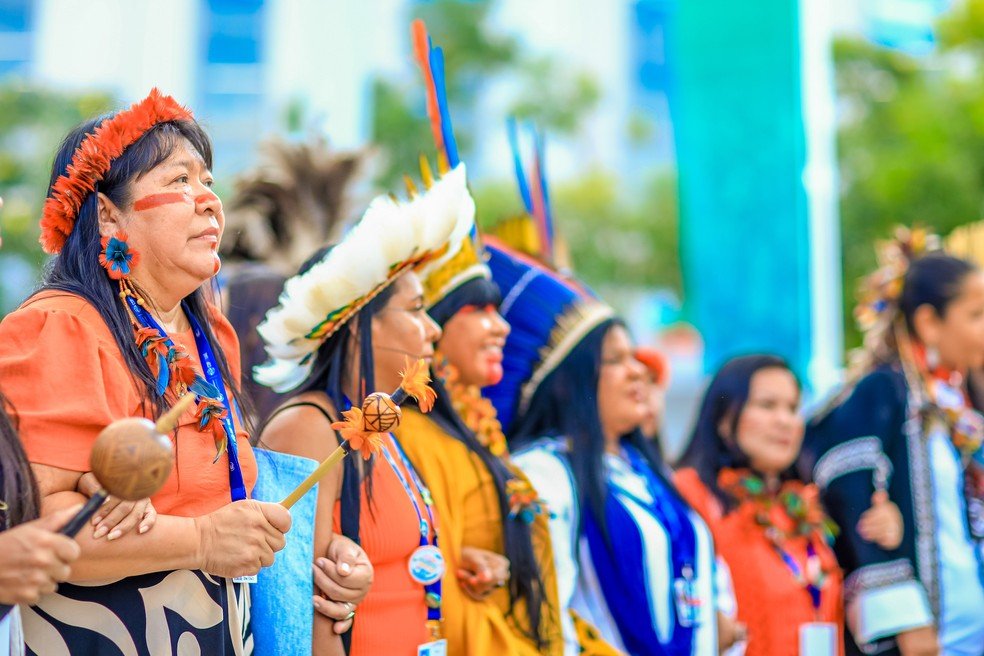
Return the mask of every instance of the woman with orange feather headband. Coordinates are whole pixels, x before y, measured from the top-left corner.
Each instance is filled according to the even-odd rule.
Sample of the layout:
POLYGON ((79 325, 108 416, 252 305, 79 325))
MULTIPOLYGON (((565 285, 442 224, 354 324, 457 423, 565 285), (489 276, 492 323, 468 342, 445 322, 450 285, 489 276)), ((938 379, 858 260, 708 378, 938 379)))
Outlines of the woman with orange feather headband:
POLYGON ((78 536, 82 554, 67 583, 23 612, 28 654, 184 653, 243 654, 252 653, 248 587, 240 577, 256 574, 284 544, 291 520, 285 508, 249 499, 257 470, 241 412, 238 342, 229 324, 210 302, 224 220, 221 202, 212 189, 210 140, 186 108, 154 89, 146 99, 109 117, 91 120, 69 133, 55 157, 49 191, 41 223, 41 245, 53 257, 40 290, 0 323, 0 382, 16 410, 21 440, 38 482, 44 516, 78 502, 91 482, 89 452, 100 430, 114 420, 134 415, 156 418, 184 395, 194 394, 198 405, 184 414, 171 438, 177 455, 173 472, 151 502, 159 514, 156 524, 130 532, 106 532, 103 522, 78 536))

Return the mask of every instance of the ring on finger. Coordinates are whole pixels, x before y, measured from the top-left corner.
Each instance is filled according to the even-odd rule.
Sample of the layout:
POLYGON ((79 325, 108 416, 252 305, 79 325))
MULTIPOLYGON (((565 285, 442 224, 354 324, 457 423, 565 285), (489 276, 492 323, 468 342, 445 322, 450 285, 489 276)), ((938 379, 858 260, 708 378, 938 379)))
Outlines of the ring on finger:
POLYGON ((342 621, 347 621, 353 619, 356 613, 356 612, 355 608, 348 613, 342 621))

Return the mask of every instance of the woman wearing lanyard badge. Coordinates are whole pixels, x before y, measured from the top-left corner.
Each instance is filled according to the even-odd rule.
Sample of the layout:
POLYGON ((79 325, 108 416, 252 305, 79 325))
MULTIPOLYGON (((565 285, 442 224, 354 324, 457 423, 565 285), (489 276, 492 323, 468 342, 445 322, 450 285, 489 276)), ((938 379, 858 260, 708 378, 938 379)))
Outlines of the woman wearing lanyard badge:
POLYGON ((942 252, 939 240, 921 230, 901 228, 878 250, 881 267, 865 279, 855 316, 866 336, 845 387, 828 410, 811 422, 807 433, 804 464, 811 468, 829 512, 842 527, 834 546, 845 575, 847 654, 943 654, 947 656, 980 656, 984 651, 984 420, 970 400, 977 391, 967 377, 984 362, 984 276, 975 264, 942 252), (871 524, 858 517, 866 500, 880 497, 896 503, 905 529, 892 549, 871 543, 871 524))
POLYGON ((800 655, 801 640, 823 632, 825 650, 801 652, 816 656, 838 654, 842 620, 840 573, 829 542, 831 527, 819 503, 816 487, 803 485, 791 472, 803 439, 804 422, 799 413, 800 388, 797 380, 783 360, 772 356, 751 356, 732 360, 723 366, 707 389, 694 432, 675 479, 679 490, 710 525, 720 557, 728 564, 733 580, 738 620, 747 626, 748 642, 745 653, 754 656, 800 655))
POLYGON ((567 653, 655 655, 713 653, 718 649, 713 588, 714 552, 706 526, 668 484, 658 454, 652 452, 638 429, 645 415, 644 367, 635 360, 627 330, 611 309, 574 280, 487 237, 488 266, 504 297, 500 311, 512 327, 504 348, 504 375, 500 383, 483 391, 494 403, 513 447, 513 461, 526 475, 547 507, 567 653))
POLYGON ((78 503, 91 446, 101 429, 114 420, 131 415, 157 416, 184 394, 195 394, 198 405, 183 416, 172 438, 176 455, 175 470, 152 502, 159 514, 152 528, 101 537, 86 530, 79 535, 83 555, 72 568, 71 581, 23 612, 28 654, 166 653, 179 651, 220 654, 251 653, 248 587, 234 580, 272 563, 274 553, 283 547, 291 516, 282 507, 247 500, 257 472, 239 411, 238 343, 230 326, 210 303, 210 283, 220 265, 216 250, 224 225, 221 201, 211 190, 211 145, 189 111, 154 90, 145 100, 108 118, 90 121, 70 133, 55 158, 51 184, 41 223, 41 244, 53 257, 40 290, 0 324, 0 383, 15 408, 22 441, 39 483, 43 514, 78 503))
MULTIPOLYGON (((474 210, 462 165, 442 177, 425 193, 403 204, 386 195, 373 200, 362 219, 335 245, 317 252, 286 285, 278 307, 272 309, 258 328, 272 360, 256 370, 255 379, 279 392, 294 392, 294 396, 271 417, 261 435, 259 446, 321 461, 340 444, 331 424, 341 419, 341 414, 371 391, 396 389, 400 381, 399 373, 410 361, 431 359, 441 330, 425 312, 422 287, 415 269, 443 253, 461 212, 474 210)), ((373 588, 358 609, 351 635, 350 655, 436 656, 445 653, 446 645, 440 635, 442 603, 441 586, 445 566, 438 547, 441 524, 428 491, 393 435, 384 435, 380 456, 351 454, 319 484, 314 542, 315 555, 323 554, 332 527, 360 541, 375 569, 373 588)), ((328 623, 316 615, 313 642, 314 654, 341 654, 342 645, 328 623)))
MULTIPOLYGON (((447 560, 449 575, 444 584, 444 625, 450 656, 531 655, 560 656, 564 649, 546 513, 527 481, 509 462, 505 439, 491 403, 482 397, 479 389, 498 382, 502 372, 502 346, 510 328, 496 311, 501 296, 491 277, 478 233, 474 211, 460 215, 448 253, 421 269, 425 307, 442 330, 435 367, 435 405, 428 415, 411 406, 404 409, 402 423, 396 432, 409 457, 431 486, 442 521, 441 550, 447 560), (480 550, 491 557, 475 558, 480 550)), ((416 55, 434 102, 427 103, 433 126, 439 124, 441 137, 435 139, 439 166, 457 166, 459 159, 444 87, 442 50, 429 38, 422 20, 412 25, 416 55)), ((422 172, 425 182, 431 177, 426 166, 422 172)))

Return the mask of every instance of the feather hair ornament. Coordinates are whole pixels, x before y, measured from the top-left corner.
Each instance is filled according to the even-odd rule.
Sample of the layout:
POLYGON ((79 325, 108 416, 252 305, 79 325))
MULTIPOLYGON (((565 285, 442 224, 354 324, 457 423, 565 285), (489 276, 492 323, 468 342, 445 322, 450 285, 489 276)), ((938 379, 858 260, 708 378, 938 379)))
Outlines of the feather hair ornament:
POLYGON ((322 260, 305 273, 290 278, 285 284, 279 305, 269 311, 257 330, 264 340, 269 361, 255 369, 255 380, 279 392, 285 392, 295 388, 307 378, 320 345, 402 274, 422 266, 447 252, 449 240, 464 216, 474 215, 474 203, 466 187, 464 165, 460 164, 434 183, 431 188, 407 202, 400 202, 387 195, 379 196, 371 202, 363 217, 322 260))
POLYGON ((51 186, 40 221, 41 233, 39 240, 45 252, 53 255, 60 252, 72 231, 82 205, 110 169, 113 161, 154 126, 164 122, 194 120, 191 111, 181 105, 170 96, 163 94, 154 87, 146 98, 108 118, 82 140, 64 174, 60 175, 51 186))

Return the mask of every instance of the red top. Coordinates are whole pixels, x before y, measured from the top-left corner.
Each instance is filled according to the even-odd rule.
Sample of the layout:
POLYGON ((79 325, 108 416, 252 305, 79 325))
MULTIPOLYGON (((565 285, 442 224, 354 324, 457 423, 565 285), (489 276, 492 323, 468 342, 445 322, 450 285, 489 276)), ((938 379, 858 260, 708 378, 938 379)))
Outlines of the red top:
MULTIPOLYGON (((819 613, 815 613, 809 592, 794 576, 765 534, 765 529, 755 521, 754 511, 748 513, 743 505, 722 517, 722 509, 717 499, 702 483, 694 469, 686 468, 676 472, 675 481, 678 490, 707 523, 712 533, 718 555, 727 563, 731 573, 737 604, 738 621, 746 624, 748 629, 746 656, 799 656, 799 625, 815 621, 836 623, 838 632, 837 643, 838 653, 843 653, 842 575, 832 550, 821 541, 814 541, 814 547, 829 575, 823 588, 819 613)), ((786 540, 783 548, 799 564, 801 571, 806 571, 808 537, 803 536, 786 540)))
MULTIPOLYGON (((360 516, 360 542, 374 568, 373 584, 366 598, 359 606, 352 634, 351 656, 416 656, 418 646, 431 640, 426 626, 427 610, 423 585, 411 579, 408 568, 410 556, 420 544, 418 517, 402 484, 385 458, 380 455, 375 458, 372 477, 372 504, 368 501, 365 484, 362 489, 360 516)), ((406 481, 410 481, 409 474, 397 453, 387 445, 406 481)), ((410 486, 422 514, 426 517, 424 503, 416 487, 411 482, 410 486)), ((336 501, 333 530, 340 534, 340 503, 336 501)), ((430 540, 433 544, 433 526, 430 540)))
MULTIPOLYGON (((83 298, 66 292, 48 291, 37 294, 0 322, 0 386, 11 403, 29 462, 75 471, 88 472, 91 447, 101 430, 112 421, 131 416, 145 416, 138 388, 110 331, 96 310, 83 298)), ((193 408, 182 415, 176 436, 170 435, 175 449, 175 466, 166 484, 151 498, 158 513, 192 517, 207 514, 231 502, 227 454, 214 463, 215 443, 211 432, 198 432, 193 408)), ((212 308, 211 325, 228 363, 234 381, 240 378, 239 342, 232 327, 216 308, 212 308)), ((256 463, 245 431, 235 417, 239 458, 247 491, 251 491, 256 481, 256 463)), ((169 336, 192 357, 200 371, 197 348, 191 331, 169 336)))

